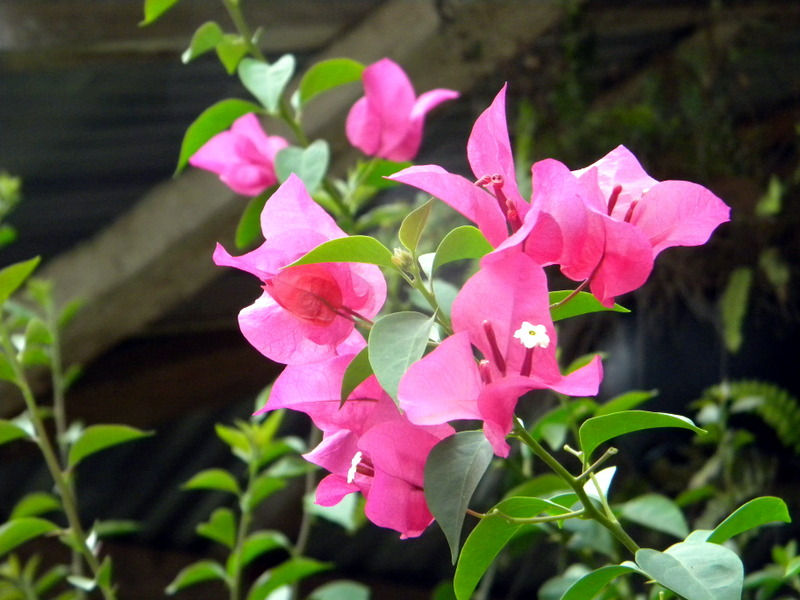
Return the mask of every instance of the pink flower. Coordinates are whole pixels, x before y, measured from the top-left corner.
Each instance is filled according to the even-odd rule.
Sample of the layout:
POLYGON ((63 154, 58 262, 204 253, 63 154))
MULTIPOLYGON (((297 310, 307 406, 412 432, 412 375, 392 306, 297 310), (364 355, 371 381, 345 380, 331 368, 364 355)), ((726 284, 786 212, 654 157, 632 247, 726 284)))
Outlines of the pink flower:
POLYGON ((325 506, 335 505, 350 493, 360 492, 366 497, 365 514, 376 525, 396 530, 405 538, 419 536, 433 520, 424 497, 424 465, 430 451, 436 443, 454 432, 449 425, 422 427, 413 425, 401 414, 392 400, 381 388, 373 375, 353 391, 340 409, 340 392, 343 374, 353 354, 334 357, 318 363, 287 366, 274 384, 269 401, 263 410, 286 408, 306 412, 324 433, 323 441, 313 450, 305 455, 306 459, 331 472, 318 485, 316 503, 325 506))
POLYGON ((684 181, 657 181, 648 175, 631 152, 623 146, 619 146, 600 160, 586 168, 571 173, 565 165, 553 160, 537 162, 533 167, 534 199, 544 213, 551 215, 558 224, 564 241, 564 250, 558 262, 564 275, 576 281, 586 281, 593 294, 606 306, 612 306, 615 296, 637 289, 646 281, 653 267, 655 257, 663 250, 672 246, 692 246, 704 244, 718 225, 729 220, 729 207, 710 191, 697 184, 684 181))
POLYGON ((437 89, 424 93, 417 98, 411 82, 400 66, 389 59, 383 59, 365 68, 362 77, 366 96, 358 100, 351 109, 346 122, 346 134, 351 144, 370 156, 375 156, 393 161, 406 161, 415 158, 421 144, 423 124, 426 114, 441 103, 458 97, 458 92, 445 89, 437 89))
POLYGON ((263 283, 264 293, 252 305, 240 311, 239 320, 242 333, 255 348, 272 360, 286 364, 311 362, 337 355, 361 336, 354 328, 354 317, 372 318, 380 309, 386 297, 386 284, 377 266, 362 264, 340 263, 315 264, 284 268, 321 243, 346 235, 328 214, 312 200, 299 178, 292 175, 269 199, 261 215, 261 228, 266 241, 258 248, 242 256, 233 257, 219 243, 212 257, 217 265, 235 267, 259 277, 263 283))
POLYGON ((218 174, 221 180, 236 193, 248 196, 257 196, 267 188, 277 183, 274 163, 278 152, 288 146, 288 142, 280 136, 267 136, 255 115, 249 112, 235 121, 229 130, 214 136, 189 159, 190 165, 218 174))
POLYGON ((546 278, 542 267, 526 254, 509 250, 499 255, 492 261, 484 261, 481 270, 469 279, 456 298, 452 308, 453 335, 447 338, 432 352, 410 367, 401 381, 398 394, 400 406, 411 422, 420 425, 429 425, 464 419, 483 420, 485 434, 498 456, 508 456, 509 448, 505 438, 512 429, 514 413, 518 399, 529 390, 546 388, 572 396, 596 395, 603 374, 599 356, 582 368, 565 376, 561 374, 556 359, 556 334, 550 315, 546 278), (475 360, 473 347, 481 353, 483 359, 475 360))
POLYGON ((477 225, 488 241, 498 250, 522 244, 526 252, 530 254, 541 264, 549 264, 558 260, 562 250, 561 232, 550 216, 541 214, 538 208, 522 198, 516 182, 514 161, 506 123, 505 98, 506 89, 504 85, 488 109, 481 114, 474 124, 467 146, 468 160, 476 180, 471 181, 459 175, 451 173, 436 165, 412 166, 388 177, 393 180, 411 185, 439 198, 477 225))

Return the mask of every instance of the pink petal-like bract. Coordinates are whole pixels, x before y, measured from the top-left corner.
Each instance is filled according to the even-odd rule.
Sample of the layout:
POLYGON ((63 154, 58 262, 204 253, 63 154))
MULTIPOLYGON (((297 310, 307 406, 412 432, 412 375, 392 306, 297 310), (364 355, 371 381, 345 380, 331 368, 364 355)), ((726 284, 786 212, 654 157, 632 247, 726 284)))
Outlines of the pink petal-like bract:
POLYGON ((346 133, 350 143, 368 155, 399 162, 414 159, 421 144, 425 115, 441 103, 458 97, 458 92, 444 89, 437 89, 424 93, 418 99, 408 77, 399 65, 390 59, 383 59, 366 68, 362 74, 365 96, 358 100, 351 109, 346 122, 346 133))
POLYGON ((235 192, 247 196, 256 196, 277 182, 274 164, 277 153, 282 149, 288 146, 288 142, 280 136, 267 136, 254 113, 248 113, 235 121, 229 130, 218 134, 206 142, 189 160, 190 165, 218 174, 222 182, 235 192))
POLYGON ((299 178, 293 175, 266 202, 261 217, 262 231, 267 241, 246 255, 234 257, 218 244, 213 260, 219 265, 235 267, 250 273, 261 279, 264 292, 254 303, 241 311, 239 317, 240 327, 245 338, 265 356, 279 363, 289 364, 319 361, 344 352, 344 346, 358 334, 354 329, 353 313, 368 319, 374 317, 385 301, 386 284, 377 266, 352 263, 327 263, 286 267, 320 244, 345 235, 328 214, 311 199, 299 178))

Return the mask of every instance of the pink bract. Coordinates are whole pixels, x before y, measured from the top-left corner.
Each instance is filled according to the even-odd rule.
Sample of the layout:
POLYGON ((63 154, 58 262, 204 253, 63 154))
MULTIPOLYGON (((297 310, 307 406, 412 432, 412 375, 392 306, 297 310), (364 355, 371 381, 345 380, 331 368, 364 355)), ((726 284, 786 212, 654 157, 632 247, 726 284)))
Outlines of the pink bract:
POLYGON ((424 93, 417 98, 409 78, 398 64, 389 59, 383 59, 366 68, 362 74, 365 96, 358 100, 351 109, 346 122, 346 133, 350 143, 368 155, 399 162, 414 159, 421 144, 424 121, 426 114, 441 103, 458 97, 458 92, 445 89, 437 89, 424 93))
POLYGON ((372 523, 398 531, 403 538, 418 536, 434 520, 425 501, 423 489, 424 465, 430 451, 437 442, 453 433, 449 425, 422 427, 411 424, 372 376, 359 385, 349 396, 345 404, 340 407, 340 396, 343 375, 354 354, 333 357, 317 363, 287 366, 275 382, 268 402, 262 411, 284 408, 305 412, 324 433, 323 441, 304 457, 331 472, 319 484, 316 497, 317 503, 326 506, 336 505, 345 495, 360 491, 366 498, 365 513, 372 523))
POLYGON ((602 368, 598 356, 583 368, 562 376, 556 360, 556 333, 551 320, 546 278, 542 267, 523 252, 508 250, 492 261, 483 261, 481 270, 469 279, 456 298, 452 310, 453 335, 447 338, 432 352, 410 367, 400 383, 398 396, 401 408, 413 424, 426 425, 466 419, 483 420, 485 435, 499 456, 507 456, 509 448, 505 438, 511 430, 517 401, 526 392, 536 389, 550 389, 572 396, 596 395, 602 376, 602 368), (543 327, 549 342, 546 346, 526 348, 514 334, 526 323, 543 327), (478 349, 482 358, 481 363, 476 361, 473 349, 478 349))
POLYGON ((287 364, 314 362, 341 353, 359 340, 361 335, 354 329, 353 313, 371 319, 381 309, 386 296, 386 285, 378 266, 348 263, 325 263, 284 268, 324 241, 346 236, 329 215, 311 199, 299 178, 291 175, 266 203, 261 215, 261 228, 266 241, 258 248, 242 256, 234 257, 218 244, 213 257, 217 265, 234 267, 255 275, 262 281, 264 292, 255 302, 240 312, 239 321, 242 333, 254 347, 271 360, 287 364))
POLYGON ((214 136, 199 149, 189 160, 190 165, 218 174, 222 182, 235 192, 247 196, 257 196, 269 187, 277 183, 274 163, 278 152, 288 146, 288 142, 280 136, 267 136, 255 114, 248 113, 235 121, 229 130, 214 136))

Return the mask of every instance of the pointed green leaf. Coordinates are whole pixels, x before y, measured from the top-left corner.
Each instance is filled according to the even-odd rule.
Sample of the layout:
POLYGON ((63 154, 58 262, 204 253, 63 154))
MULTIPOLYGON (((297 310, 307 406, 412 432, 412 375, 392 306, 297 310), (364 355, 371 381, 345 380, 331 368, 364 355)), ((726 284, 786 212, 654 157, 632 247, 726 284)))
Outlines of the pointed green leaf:
POLYGON ((30 438, 28 432, 13 422, 4 419, 0 419, 0 445, 19 439, 23 439, 30 438))
POLYGON ((242 60, 249 52, 248 46, 245 40, 241 35, 229 33, 223 35, 223 39, 215 46, 216 53, 220 61, 224 67, 228 75, 233 75, 237 70, 242 60))
POLYGON ((315 574, 332 568, 331 563, 324 563, 306 558, 300 557, 288 560, 273 569, 266 572, 256 580, 247 596, 247 600, 264 600, 274 591, 284 586, 292 584, 315 574))
POLYGON ((60 528, 50 521, 36 517, 23 517, 10 520, 0 526, 0 557, 28 541, 52 532, 56 531, 60 528))
POLYGON ((40 256, 35 258, 12 264, 0 270, 0 304, 5 303, 11 296, 26 280, 33 272, 40 262, 40 256))
POLYGON ((586 292, 580 292, 564 304, 559 306, 557 304, 575 292, 568 290, 550 292, 551 317, 554 322, 567 318, 595 312, 610 311, 624 313, 629 313, 630 310, 618 304, 614 304, 612 308, 604 307, 594 295, 586 292))
POLYGON ((175 578, 166 589, 167 595, 172 595, 181 590, 201 582, 216 580, 220 580, 225 581, 227 577, 225 570, 218 562, 211 560, 201 560, 190 565, 181 570, 175 578))
POLYGON ((706 542, 681 542, 670 547, 663 553, 650 549, 639 550, 636 554, 636 562, 648 576, 687 600, 741 600, 743 581, 743 566, 740 558, 731 550, 723 546, 706 542))
POLYGON ((621 506, 621 516, 630 521, 658 531, 672 535, 683 540, 690 532, 684 516, 679 507, 671 500, 665 496, 657 494, 646 494, 628 501, 621 506))
POLYGON ((215 48, 223 39, 224 33, 220 26, 215 21, 209 21, 200 26, 194 33, 189 46, 181 55, 181 60, 185 64, 207 52, 215 48))
POLYGON ((657 390, 642 391, 640 390, 633 390, 615 397, 600 405, 595 412, 595 416, 600 416, 617 412, 634 409, 643 403, 654 397, 658 394, 657 390))
POLYGON ((309 194, 314 194, 320 186, 324 178, 328 168, 330 157, 330 147, 324 140, 316 140, 305 148, 292 146, 281 149, 276 156, 275 163, 275 169, 279 181, 285 182, 292 173, 296 174, 303 182, 309 194))
POLYGON ((367 586, 351 581, 335 581, 323 585, 312 591, 308 600, 370 600, 370 591, 367 586))
POLYGON ((208 521, 198 524, 196 531, 200 535, 224 545, 232 549, 235 543, 236 529, 236 520, 233 512, 231 509, 223 507, 215 510, 211 515, 208 521))
MULTIPOLYGON (((510 522, 502 516, 496 515, 481 519, 466 539, 459 557, 453 584, 457 600, 469 600, 483 575, 500 552, 515 535, 522 530, 534 527, 533 525, 510 522)), ((494 509, 507 516, 518 518, 529 518, 544 512, 551 514, 565 513, 568 509, 544 499, 525 497, 513 497, 502 501, 494 509)))
MULTIPOLYGON (((14 383, 17 381, 17 376, 8 356, 4 353, 0 353, 0 380, 5 380, 14 383)), ((4 443, 3 438, 2 428, 0 425, 0 443, 4 443)))
POLYGON ((53 512, 61 510, 61 501, 52 494, 45 492, 31 492, 18 501, 14 507, 11 514, 11 519, 39 516, 46 513, 53 512))
POLYGON ((632 566, 620 565, 609 565, 595 570, 585 575, 571 585, 561 598, 561 600, 590 600, 606 586, 612 581, 621 575, 632 573, 642 574, 640 570, 632 566))
POLYGON ((219 468, 213 468, 199 472, 189 480, 183 484, 183 489, 209 489, 223 491, 238 495, 241 491, 238 483, 236 479, 229 471, 219 468))
POLYGON ((343 376, 341 388, 341 406, 355 389, 364 381, 374 373, 369 361, 369 350, 366 346, 354 357, 348 366, 343 376))
POLYGON ((743 336, 742 329, 748 306, 750 291, 753 279, 753 270, 748 267, 740 267, 731 272, 729 279, 720 301, 720 307, 723 325, 723 336, 726 348, 731 353, 738 352, 743 342, 743 336))
POLYGON ((458 556, 462 526, 471 497, 494 456, 492 448, 482 431, 463 431, 455 434, 438 442, 430 453, 425 466, 425 497, 430 510, 443 531, 450 546, 452 560, 454 564, 458 556))
POLYGON ((744 504, 717 526, 707 539, 708 542, 720 544, 741 533, 772 522, 792 522, 785 502, 781 498, 767 496, 756 498, 744 504))
POLYGON ((273 550, 280 549, 290 551, 292 547, 289 539, 281 531, 271 531, 264 530, 251 533, 246 539, 243 544, 241 558, 241 568, 245 567, 258 557, 273 550))
POLYGON ((416 254, 416 249, 424 229, 430 216, 434 200, 432 198, 408 214, 401 224, 398 236, 401 243, 408 250, 413 254, 416 254))
POLYGON ((142 26, 150 24, 156 20, 179 1, 177 0, 145 0, 144 9, 144 20, 138 25, 142 26))
POLYGON ((70 448, 68 460, 69 467, 73 468, 88 456, 112 446, 152 435, 152 433, 145 432, 135 428, 123 425, 93 425, 82 431, 70 448))
POLYGON ((301 107, 305 105, 318 95, 338 86, 360 80, 365 65, 354 60, 346 58, 335 58, 316 63, 304 74, 299 85, 299 100, 301 107))
POLYGON ((261 213, 268 199, 277 188, 271 186, 266 191, 251 199, 248 203, 237 226, 235 237, 235 243, 237 248, 242 250, 247 249, 262 239, 260 219, 261 213))
POLYGON ((271 114, 277 114, 279 109, 281 97, 295 70, 295 59, 293 55, 286 54, 270 65, 259 60, 248 58, 241 61, 238 68, 239 77, 246 89, 251 92, 271 114))
POLYGON ((452 230, 443 238, 436 251, 432 267, 432 272, 445 264, 459 260, 480 258, 492 251, 492 246, 478 229, 472 226, 461 226, 452 230))
POLYGON ((376 239, 368 236, 348 236, 327 241, 314 248, 301 258, 297 260, 289 266, 308 264, 332 262, 352 262, 372 264, 394 268, 392 261, 392 253, 376 239))
POLYGON ((231 448, 232 453, 244 462, 249 462, 252 456, 252 445, 247 437, 243 432, 236 428, 217 423, 215 426, 215 431, 218 437, 231 448))
POLYGON ((423 356, 430 334, 434 319, 418 312, 407 311, 385 315, 375 322, 369 334, 368 347, 369 361, 376 376, 383 389, 396 401, 399 382, 409 367, 423 356))
POLYGON ((254 509, 270 496, 286 486, 285 478, 278 477, 268 473, 261 473, 253 482, 250 487, 249 492, 244 500, 246 507, 250 510, 254 509))
POLYGON ((579 436, 581 449, 585 454, 587 460, 599 445, 620 435, 646 429, 670 427, 687 429, 704 434, 705 430, 698 427, 689 419, 682 416, 665 413, 632 410, 634 411, 623 411, 591 418, 584 422, 579 429, 579 436))
POLYGON ((261 112, 262 108, 258 104, 237 99, 228 99, 219 102, 206 109, 188 128, 182 142, 178 164, 176 168, 176 174, 180 173, 186 166, 190 157, 196 153, 204 144, 214 136, 229 128, 234 121, 245 114, 261 112))

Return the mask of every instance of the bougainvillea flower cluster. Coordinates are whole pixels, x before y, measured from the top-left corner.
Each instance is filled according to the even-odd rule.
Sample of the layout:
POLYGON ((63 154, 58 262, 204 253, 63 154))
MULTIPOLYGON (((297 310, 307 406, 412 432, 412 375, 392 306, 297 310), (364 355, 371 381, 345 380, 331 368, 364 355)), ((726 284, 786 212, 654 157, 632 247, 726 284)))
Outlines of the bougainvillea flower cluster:
MULTIPOLYGON (((260 217, 264 244, 237 258, 218 245, 214 262, 249 272, 261 281, 263 294, 239 316, 242 333, 264 356, 286 365, 262 411, 286 408, 306 413, 323 434, 322 442, 304 457, 328 471, 317 488, 316 503, 329 507, 355 491, 364 495, 366 517, 407 537, 418 536, 434 520, 425 500, 424 466, 433 447, 454 433, 453 422, 478 420, 495 455, 507 457, 518 404, 529 391, 547 389, 568 396, 596 396, 604 372, 598 356, 572 372, 563 373, 557 361, 558 345, 545 267, 557 266, 565 276, 577 282, 576 291, 588 290, 607 308, 617 296, 639 288, 650 275, 655 257, 667 247, 701 245, 728 216, 728 207, 707 189, 686 181, 657 181, 648 175, 630 151, 621 146, 586 168, 574 170, 551 158, 532 164, 532 195, 526 200, 519 191, 506 120, 504 87, 474 125, 466 150, 473 175, 471 180, 434 165, 408 167, 390 178, 437 196, 475 223, 493 250, 484 256, 453 301, 449 319, 440 320, 436 336, 432 329, 427 351, 404 371, 393 400, 370 371, 344 400, 341 396, 346 371, 366 343, 357 325, 370 328, 386 297, 386 285, 378 266, 343 262, 289 266, 321 243, 346 236, 293 174, 268 200, 260 217)), ((364 95, 350 111, 345 128, 349 141, 368 155, 396 161, 412 159, 419 150, 425 114, 440 103, 458 96, 450 90, 433 90, 417 98, 409 80, 397 64, 387 58, 363 70, 364 95)), ((225 139, 198 153, 229 163, 214 166, 231 186, 249 181, 244 163, 264 165, 272 161, 262 144, 260 160, 253 159, 246 131, 253 121, 240 119, 225 139)))

